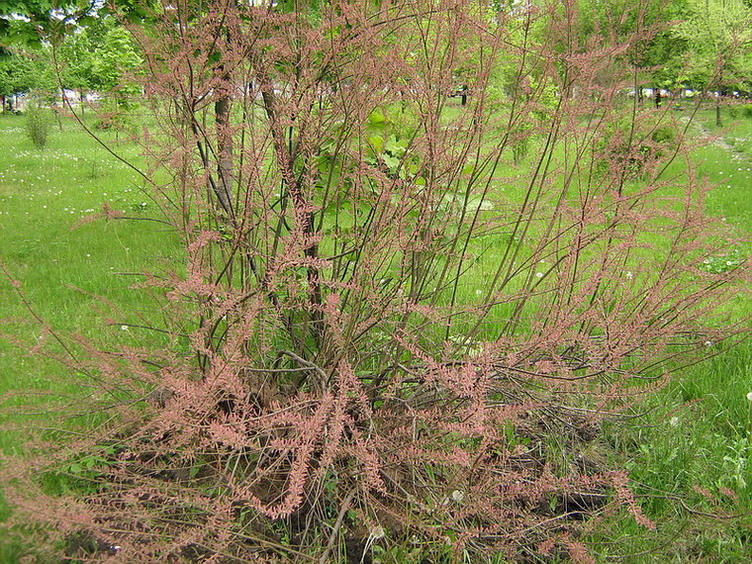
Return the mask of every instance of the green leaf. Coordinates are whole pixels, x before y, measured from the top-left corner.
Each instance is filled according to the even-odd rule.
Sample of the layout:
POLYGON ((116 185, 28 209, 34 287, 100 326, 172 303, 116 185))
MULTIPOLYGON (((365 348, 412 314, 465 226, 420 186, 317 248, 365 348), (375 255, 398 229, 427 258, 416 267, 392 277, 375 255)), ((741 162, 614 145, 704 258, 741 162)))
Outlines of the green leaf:
POLYGON ((385 151, 396 157, 400 157, 404 155, 406 151, 408 145, 408 141, 404 139, 398 140, 395 135, 391 135, 385 146, 385 151))
POLYGON ((368 137, 368 141, 372 148, 375 153, 382 153, 384 149, 384 141, 383 137, 376 135, 368 137))
POLYGON ((395 171, 399 167, 400 163, 400 159, 389 155, 385 153, 381 155, 381 157, 386 165, 391 171, 395 171))
POLYGON ((216 51, 213 51, 208 58, 208 62, 211 64, 216 64, 221 60, 222 56, 220 52, 216 51))
POLYGON ((380 125, 386 123, 386 118, 382 112, 378 109, 374 109, 369 116, 368 120, 371 125, 380 125))

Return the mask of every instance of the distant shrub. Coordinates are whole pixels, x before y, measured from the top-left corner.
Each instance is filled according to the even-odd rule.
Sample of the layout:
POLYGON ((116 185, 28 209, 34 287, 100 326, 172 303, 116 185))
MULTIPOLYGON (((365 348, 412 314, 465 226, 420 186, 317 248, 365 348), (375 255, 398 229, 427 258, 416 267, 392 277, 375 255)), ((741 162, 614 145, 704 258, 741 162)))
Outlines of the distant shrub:
POLYGON ((604 134, 596 144, 596 151, 601 155, 596 164, 596 172, 603 176, 626 173, 628 177, 638 177, 649 173, 655 165, 662 161, 665 157, 676 149, 679 143, 679 134, 677 129, 672 123, 653 128, 650 121, 638 119, 633 122, 627 117, 622 116, 604 127, 604 134))
POLYGON ((748 119, 752 118, 752 103, 744 102, 745 103, 734 104, 729 106, 727 111, 729 116, 733 119, 748 119))
POLYGON ((25 128, 28 136, 31 140, 36 148, 40 149, 45 147, 47 143, 51 126, 52 126, 53 118, 51 111, 38 105, 34 105, 26 113, 26 119, 25 128))
POLYGON ((668 146, 674 145, 676 143, 678 135, 676 128, 669 126, 661 126, 653 131, 651 138, 653 142, 663 145, 668 146))
POLYGON ((129 124, 129 118, 123 111, 113 111, 101 114, 94 123, 94 128, 101 131, 122 131, 126 130, 129 124))

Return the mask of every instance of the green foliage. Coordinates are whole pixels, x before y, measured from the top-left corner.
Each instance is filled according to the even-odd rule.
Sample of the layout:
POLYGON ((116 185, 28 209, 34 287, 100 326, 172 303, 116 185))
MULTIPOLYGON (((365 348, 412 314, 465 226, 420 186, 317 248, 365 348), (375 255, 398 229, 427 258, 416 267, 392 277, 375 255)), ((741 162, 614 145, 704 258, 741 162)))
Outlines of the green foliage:
POLYGON ((89 23, 95 19, 94 14, 102 14, 107 12, 107 3, 94 2, 90 0, 0 0, 0 44, 10 44, 18 47, 40 49, 51 36, 73 33, 76 25, 89 23), (62 11, 67 17, 63 19, 57 17, 62 11))
POLYGON ((396 135, 392 134, 385 139, 378 135, 374 135, 368 138, 374 154, 365 161, 374 166, 384 166, 391 176, 398 175, 403 178, 405 177, 405 171, 402 165, 402 160, 407 150, 409 143, 407 139, 397 139, 396 135))
POLYGON ((752 75, 752 9, 739 2, 727 2, 723 0, 687 0, 687 17, 671 29, 672 36, 684 42, 688 48, 687 82, 697 88, 720 88, 737 86, 752 75))
POLYGON ((113 24, 102 36, 101 42, 93 53, 90 70, 91 76, 90 82, 93 88, 112 93, 120 107, 128 110, 134 103, 130 98, 140 94, 140 87, 127 79, 127 73, 133 72, 142 62, 131 37, 125 29, 113 24))
POLYGON ((26 92, 33 87, 33 70, 28 58, 15 55, 8 55, 0 59, 0 95, 7 96, 26 92))
POLYGON ((61 81, 67 88, 87 91, 95 88, 95 78, 93 66, 96 47, 87 28, 82 28, 79 32, 65 37, 60 45, 58 53, 62 63, 61 81))
POLYGON ((26 93, 35 90, 40 92, 54 89, 54 82, 50 66, 41 58, 25 52, 9 53, 0 58, 0 96, 8 96, 26 93))

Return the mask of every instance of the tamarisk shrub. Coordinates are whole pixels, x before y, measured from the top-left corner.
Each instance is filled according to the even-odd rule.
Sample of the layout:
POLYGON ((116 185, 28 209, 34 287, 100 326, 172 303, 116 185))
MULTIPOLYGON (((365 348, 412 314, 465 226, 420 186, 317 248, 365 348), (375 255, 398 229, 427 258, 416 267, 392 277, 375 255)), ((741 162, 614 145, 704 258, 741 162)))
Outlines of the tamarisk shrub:
POLYGON ((54 524, 73 555, 129 561, 330 561, 470 559, 568 552, 573 559, 589 559, 577 533, 600 513, 624 506, 645 526, 652 526, 629 491, 625 473, 576 457, 579 446, 596 437, 599 419, 624 409, 654 380, 698 358, 708 335, 708 320, 744 266, 717 274, 697 267, 727 240, 702 213, 704 188, 689 165, 682 174, 684 126, 667 111, 641 108, 620 95, 626 87, 616 70, 643 31, 617 41, 605 33, 579 39, 573 2, 506 11, 472 0, 334 1, 307 6, 216 0, 204 3, 164 2, 141 24, 127 24, 143 52, 144 89, 157 126, 144 129, 141 140, 152 167, 143 173, 164 216, 186 244, 175 270, 146 277, 164 295, 164 330, 175 336, 173 349, 100 352, 82 342, 88 361, 66 360, 98 389, 99 404, 112 418, 27 466, 70 476, 69 496, 47 495, 26 471, 13 498, 21 521, 37 518, 54 524), (678 132, 670 148, 650 150, 660 127, 678 132), (546 437, 552 437, 571 454, 564 465, 546 437), (450 97, 462 86, 467 105, 450 97))

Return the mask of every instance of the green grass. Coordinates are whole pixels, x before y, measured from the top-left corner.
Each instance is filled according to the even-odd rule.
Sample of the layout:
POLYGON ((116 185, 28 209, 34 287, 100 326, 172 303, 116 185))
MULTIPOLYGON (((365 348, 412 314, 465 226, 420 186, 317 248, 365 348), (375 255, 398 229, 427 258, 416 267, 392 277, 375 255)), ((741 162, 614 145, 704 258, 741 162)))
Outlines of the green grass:
MULTIPOLYGON (((735 348, 723 352, 716 343, 709 343, 709 352, 720 354, 707 361, 676 374, 661 391, 652 395, 635 410, 649 412, 628 426, 614 425, 606 430, 603 447, 614 461, 627 467, 644 511, 656 524, 656 531, 647 531, 622 514, 597 531, 590 540, 601 561, 654 562, 752 562, 752 399, 752 343, 747 341, 735 348)), ((734 144, 734 152, 716 143, 697 149, 692 156, 699 173, 715 184, 707 199, 707 210, 736 229, 740 237, 747 239, 752 231, 752 200, 749 196, 752 185, 752 144, 744 146, 734 144)), ((731 314, 738 320, 750 316, 749 295, 738 295, 731 305, 731 314)), ((722 130, 725 140, 752 132, 752 118, 722 130)), ((697 118, 707 130, 715 130, 713 109, 702 109, 697 118)), ((743 255, 749 256, 749 244, 743 246, 743 255)))
MULTIPOLYGON (((22 133, 20 117, 0 118, 0 134, 6 142, 0 160, 0 257, 12 278, 21 282, 21 288, 30 306, 53 327, 64 333, 74 332, 89 338, 102 337, 102 326, 108 327, 106 338, 128 342, 131 330, 122 330, 120 323, 128 323, 141 314, 148 314, 151 303, 144 292, 131 287, 142 278, 133 275, 159 263, 161 257, 177 252, 176 238, 163 225, 146 221, 97 220, 86 223, 86 219, 100 211, 104 202, 133 216, 148 217, 153 205, 141 189, 133 172, 102 149, 87 135, 68 122, 64 132, 54 131, 46 149, 36 150, 22 133), (115 302, 123 313, 107 309, 102 298, 115 302), (105 320, 120 322, 110 326, 105 320)), ((65 384, 55 380, 61 375, 48 365, 19 375, 19 351, 0 340, 0 391, 34 388, 48 389, 65 384)), ((22 339, 37 338, 41 335, 39 324, 26 322, 30 317, 9 280, 4 276, 0 283, 0 330, 22 339)), ((115 145, 129 158, 135 158, 135 146, 115 145)))
POLYGON ((715 112, 711 109, 705 109, 698 112, 696 119, 708 132, 723 136, 720 141, 734 148, 733 152, 721 147, 722 143, 709 144, 696 152, 695 160, 698 164, 698 172, 709 178, 716 185, 708 197, 708 205, 713 214, 724 218, 748 234, 752 231, 752 202, 750 202, 750 188, 752 184, 752 118, 742 115, 733 120, 726 109, 724 128, 715 127, 715 112))
MULTIPOLYGON (((140 272, 166 254, 173 254, 178 250, 175 237, 155 222, 102 220, 79 225, 83 219, 101 210, 103 201, 134 216, 148 216, 154 206, 143 192, 135 174, 108 154, 72 122, 66 122, 63 131, 53 128, 47 146, 37 150, 24 133, 22 116, 1 116, 0 135, 4 147, 0 155, 0 259, 12 278, 19 281, 30 306, 53 327, 65 334, 75 333, 93 341, 106 340, 112 343, 130 343, 142 337, 133 329, 123 330, 120 325, 108 325, 108 318, 120 323, 132 322, 139 313, 149 314, 150 301, 145 292, 130 288, 140 278, 127 275, 140 272), (108 308, 101 298, 111 300, 121 308, 122 314, 108 308)), ((50 392, 58 395, 82 393, 79 383, 69 370, 54 361, 28 358, 25 350, 0 339, 0 394, 20 393, 25 401, 33 394, 50 392)), ((1 276, 0 284, 0 331, 26 343, 33 343, 42 334, 40 324, 33 322, 7 277, 1 276)), ((10 455, 23 451, 23 440, 21 434, 0 429, 0 452, 10 455)), ((0 562, 15 562, 21 551, 20 547, 0 541, 0 562)), ((0 424, 24 424, 24 417, 7 415, 15 400, 11 398, 4 401, 0 424)), ((136 157, 136 148, 126 143, 116 143, 112 135, 105 133, 106 139, 131 160, 136 157)), ((0 521, 7 517, 10 511, 0 498, 0 521)))
MULTIPOLYGON (((173 234, 153 222, 99 221, 72 228, 106 202, 133 215, 148 216, 154 208, 133 172, 106 153, 92 139, 68 122, 63 132, 53 130, 47 148, 37 151, 24 134, 22 117, 0 117, 0 136, 5 140, 0 158, 0 257, 14 279, 21 280, 26 297, 36 312, 63 333, 74 333, 112 344, 135 342, 145 336, 134 329, 122 330, 120 323, 129 323, 138 314, 150 315, 151 302, 144 291, 130 288, 140 278, 127 275, 150 268, 164 256, 180 252, 173 234), (100 297, 116 302, 124 313, 108 311, 100 297)), ((628 467, 646 514, 658 524, 657 532, 647 532, 621 513, 589 539, 602 559, 625 558, 629 561, 743 561, 752 559, 752 403, 746 397, 752 390, 752 346, 745 344, 679 374, 640 407, 650 412, 630 425, 607 428, 600 447, 608 458, 628 467), (723 512, 743 517, 721 522, 703 515, 723 512)), ((748 197, 752 179, 752 146, 733 143, 736 152, 714 145, 704 146, 693 154, 699 172, 717 184, 707 199, 707 209, 746 236, 752 231, 752 200, 748 197), (749 157, 745 164, 738 153, 749 157)), ((23 351, 0 340, 0 393, 31 392, 77 393, 78 387, 73 374, 54 362, 27 359, 23 351)), ((0 331, 30 343, 40 336, 40 327, 31 321, 8 279, 0 280, 0 331)), ((6 454, 22 453, 22 436, 7 432, 0 435, 0 450, 6 454)), ((21 547, 0 542, 0 562, 14 562, 24 553, 21 547)), ((492 274, 492 256, 474 266, 477 280, 492 274)), ((749 314, 749 300, 741 295, 731 307, 738 318, 749 314)), ((104 135, 129 158, 138 160, 135 147, 104 135)), ((460 287, 462 302, 478 301, 475 287, 460 287)), ((752 131, 752 119, 729 130, 741 137, 752 131)), ((704 125, 713 117, 710 109, 699 112, 704 125)), ((0 502, 0 520, 9 516, 9 508, 0 502)), ((5 416, 2 422, 23 422, 19 416, 5 416)))
POLYGON ((655 533, 642 529, 622 515, 596 534, 592 542, 603 558, 625 558, 629 561, 685 562, 690 561, 739 562, 752 560, 752 404, 746 397, 752 388, 752 346, 747 343, 690 370, 675 379, 661 392, 652 396, 639 407, 651 412, 630 427, 614 426, 605 433, 611 457, 627 465, 644 512, 657 526, 655 533))

